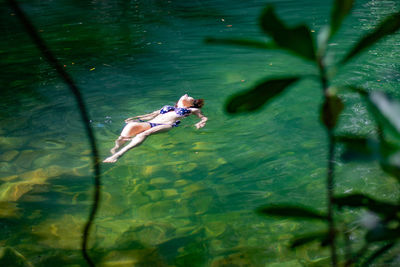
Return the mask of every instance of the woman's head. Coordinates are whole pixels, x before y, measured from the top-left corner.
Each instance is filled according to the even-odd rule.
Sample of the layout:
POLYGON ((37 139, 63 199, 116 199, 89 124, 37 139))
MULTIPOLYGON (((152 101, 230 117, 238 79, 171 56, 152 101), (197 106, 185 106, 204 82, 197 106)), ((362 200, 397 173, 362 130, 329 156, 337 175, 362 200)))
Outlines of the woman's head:
POLYGON ((204 100, 202 99, 194 99, 194 98, 189 96, 186 94, 179 99, 176 105, 177 107, 188 108, 192 107, 197 108, 201 108, 204 104, 204 100))
POLYGON ((193 103, 193 107, 196 108, 202 108, 204 104, 204 99, 195 99, 193 103))

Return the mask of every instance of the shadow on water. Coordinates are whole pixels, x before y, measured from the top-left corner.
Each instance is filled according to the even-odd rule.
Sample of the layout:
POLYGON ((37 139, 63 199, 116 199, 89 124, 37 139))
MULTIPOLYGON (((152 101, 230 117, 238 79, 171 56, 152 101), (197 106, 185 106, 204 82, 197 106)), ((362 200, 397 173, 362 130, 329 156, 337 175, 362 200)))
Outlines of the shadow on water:
POLYGON ((79 89, 60 63, 55 57, 44 41, 38 33, 36 29, 15 0, 9 0, 8 3, 18 18, 28 34, 42 55, 50 65, 55 70, 74 96, 76 102, 80 112, 80 116, 84 124, 91 151, 92 164, 94 175, 94 185, 93 202, 90 211, 89 217, 85 224, 82 237, 82 243, 81 247, 82 255, 90 266, 94 266, 94 264, 87 252, 88 241, 89 237, 90 229, 91 228, 100 203, 100 188, 101 184, 100 163, 96 142, 93 131, 90 125, 90 120, 84 100, 79 89))

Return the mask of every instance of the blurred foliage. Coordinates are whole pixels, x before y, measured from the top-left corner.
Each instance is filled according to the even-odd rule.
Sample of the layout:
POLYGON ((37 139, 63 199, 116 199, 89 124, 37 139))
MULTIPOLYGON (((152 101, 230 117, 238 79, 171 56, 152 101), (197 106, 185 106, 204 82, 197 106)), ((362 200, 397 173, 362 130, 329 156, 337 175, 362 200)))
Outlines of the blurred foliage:
MULTIPOLYGON (((305 25, 289 27, 278 17, 272 6, 267 6, 260 16, 260 26, 263 31, 273 41, 265 42, 256 40, 238 39, 224 39, 210 38, 206 39, 206 43, 237 45, 252 48, 285 50, 296 56, 313 62, 319 70, 319 74, 324 100, 320 110, 320 117, 328 136, 330 147, 328 154, 327 181, 328 200, 327 215, 317 212, 311 208, 293 205, 277 205, 271 204, 261 208, 257 211, 264 215, 307 220, 317 220, 328 223, 328 231, 309 233, 294 238, 290 246, 294 248, 317 240, 321 246, 331 246, 331 266, 349 266, 354 265, 367 266, 392 249, 400 240, 400 202, 389 202, 376 199, 364 194, 356 193, 334 196, 334 154, 337 144, 343 144, 344 148, 341 157, 344 162, 357 160, 370 161, 378 161, 385 172, 394 177, 400 182, 400 148, 394 141, 400 141, 400 101, 383 92, 373 91, 350 85, 329 85, 333 77, 327 75, 332 70, 341 68, 352 59, 382 39, 400 30, 400 11, 387 17, 372 30, 362 37, 336 66, 327 66, 327 48, 330 40, 340 28, 343 20, 349 15, 354 4, 355 0, 335 0, 332 8, 330 24, 322 29, 318 35, 318 43, 314 40, 310 29, 305 25), (335 133, 337 123, 344 106, 338 89, 358 94, 367 102, 368 109, 375 119, 376 127, 376 136, 364 136, 345 133, 335 133), (360 209, 367 211, 360 218, 360 223, 363 227, 365 246, 353 253, 351 241, 348 237, 347 230, 355 221, 346 222, 339 213, 343 208, 360 209), (339 261, 336 249, 337 237, 342 237, 348 243, 345 247, 346 253, 339 261)), ((230 113, 252 112, 259 109, 289 88, 298 81, 309 77, 289 77, 270 78, 247 90, 236 94, 229 98, 226 105, 226 111, 230 113)), ((390 259, 396 260, 396 256, 390 259)))
POLYGON ((244 111, 252 111, 257 109, 264 105, 267 101, 282 93, 285 89, 293 83, 297 81, 300 78, 295 77, 291 78, 284 78, 280 79, 268 80, 265 82, 258 85, 253 89, 249 91, 239 93, 231 98, 227 105, 226 110, 231 113, 234 113, 244 111))

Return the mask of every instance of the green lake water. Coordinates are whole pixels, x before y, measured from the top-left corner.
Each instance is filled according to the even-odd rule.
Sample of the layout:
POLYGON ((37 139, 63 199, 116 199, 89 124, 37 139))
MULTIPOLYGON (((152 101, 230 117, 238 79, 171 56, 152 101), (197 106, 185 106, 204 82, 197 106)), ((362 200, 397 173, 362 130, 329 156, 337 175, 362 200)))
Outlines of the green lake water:
MULTIPOLYGON (((170 132, 149 137, 144 144, 130 151, 116 163, 102 165, 102 202, 91 233, 89 253, 100 266, 326 266, 328 251, 319 249, 316 243, 293 251, 286 247, 295 234, 325 228, 323 224, 261 217, 254 212, 256 208, 269 203, 295 203, 311 206, 321 211, 325 209, 325 171, 327 147, 326 137, 318 115, 321 98, 320 84, 314 79, 303 80, 259 112, 236 116, 227 115, 223 109, 225 101, 231 94, 248 88, 266 77, 300 74, 313 75, 318 73, 314 66, 284 53, 204 44, 205 37, 247 37, 264 40, 257 24, 258 16, 266 3, 274 3, 279 13, 290 25, 305 21, 316 33, 328 22, 331 2, 318 0, 232 1, 154 1, 33 1, 24 0, 21 5, 62 64, 82 90, 90 115, 102 158, 107 157, 127 117, 143 114, 175 103, 184 92, 205 100, 204 113, 209 119, 205 128, 197 130, 192 126, 199 120, 190 116, 170 132)), ((65 85, 38 52, 11 10, 2 2, 0 6, 0 65, 1 69, 0 134, 0 246, 9 247, 35 266, 85 266, 80 250, 83 225, 88 216, 92 197, 93 181, 90 165, 90 148, 75 101, 65 85)), ((399 96, 400 66, 399 35, 395 35, 371 48, 340 71, 335 82, 343 84, 356 84, 393 93, 399 96)), ((399 196, 395 180, 382 173, 377 165, 369 163, 344 163, 338 159, 336 163, 337 173, 337 192, 365 192, 384 199, 392 200, 399 196)), ((360 0, 329 48, 334 56, 340 57, 366 31, 372 28, 388 14, 400 8, 399 1, 386 1, 360 0)), ((340 120, 338 131, 369 134, 375 127, 360 99, 350 94, 344 96, 346 107, 340 120)), ((354 233, 355 244, 361 244, 362 238, 354 233)))

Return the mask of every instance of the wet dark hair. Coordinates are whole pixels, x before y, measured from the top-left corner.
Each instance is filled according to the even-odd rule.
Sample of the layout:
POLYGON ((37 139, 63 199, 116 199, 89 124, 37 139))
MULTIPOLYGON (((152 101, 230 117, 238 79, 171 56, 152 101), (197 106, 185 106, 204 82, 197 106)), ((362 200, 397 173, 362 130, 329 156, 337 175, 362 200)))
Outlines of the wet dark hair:
POLYGON ((204 105, 204 99, 195 99, 193 103, 193 106, 191 107, 198 108, 202 108, 204 105))

